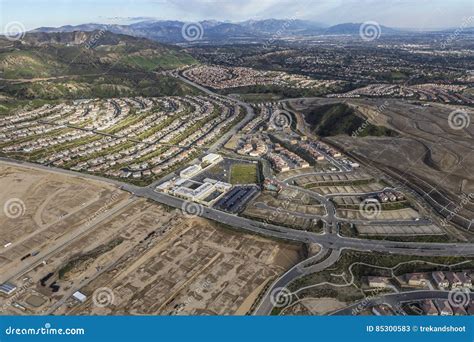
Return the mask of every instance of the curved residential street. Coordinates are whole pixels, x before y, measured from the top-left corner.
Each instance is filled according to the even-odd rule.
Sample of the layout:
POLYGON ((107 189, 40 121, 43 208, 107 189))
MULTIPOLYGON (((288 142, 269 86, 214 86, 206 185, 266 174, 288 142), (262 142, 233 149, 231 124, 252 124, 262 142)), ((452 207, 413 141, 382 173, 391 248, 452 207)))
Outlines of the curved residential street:
MULTIPOLYGON (((265 293, 254 314, 259 315, 267 315, 271 313, 273 306, 271 296, 277 288, 286 288, 295 280, 312 273, 321 271, 336 263, 344 249, 407 255, 430 256, 474 256, 474 243, 434 243, 402 242, 382 240, 375 240, 345 237, 338 234, 338 224, 348 220, 337 218, 336 209, 329 196, 324 196, 310 190, 288 184, 294 179, 305 174, 301 174, 278 182, 283 187, 303 192, 315 199, 324 207, 326 214, 321 216, 299 214, 304 217, 321 218, 325 223, 324 230, 321 234, 261 222, 242 217, 209 207, 204 207, 200 216, 248 232, 271 238, 275 238, 298 242, 304 244, 316 244, 322 246, 319 253, 297 264, 276 280, 265 293)), ((65 174, 86 179, 98 180, 112 184, 138 197, 146 198, 177 209, 182 209, 187 201, 159 192, 155 191, 156 182, 146 187, 141 187, 118 181, 68 170, 4 158, 0 158, 1 163, 20 165, 26 166, 30 168, 65 174)), ((246 117, 233 127, 209 148, 210 152, 218 150, 226 141, 255 116, 253 108, 247 103, 217 94, 177 74, 171 75, 210 95, 225 98, 246 109, 246 117)), ((448 294, 441 291, 416 291, 389 295, 374 299, 374 303, 406 300, 432 296, 444 296, 448 294)), ((378 221, 386 224, 397 225, 406 225, 408 221, 396 220, 378 221)), ((337 314, 347 314, 353 306, 334 313, 337 314)), ((421 220, 412 224, 426 224, 430 221, 421 220)), ((39 254, 36 259, 41 260, 47 255, 39 254)), ((13 274, 2 278, 9 279, 13 274)), ((339 173, 349 172, 345 170, 339 173)))

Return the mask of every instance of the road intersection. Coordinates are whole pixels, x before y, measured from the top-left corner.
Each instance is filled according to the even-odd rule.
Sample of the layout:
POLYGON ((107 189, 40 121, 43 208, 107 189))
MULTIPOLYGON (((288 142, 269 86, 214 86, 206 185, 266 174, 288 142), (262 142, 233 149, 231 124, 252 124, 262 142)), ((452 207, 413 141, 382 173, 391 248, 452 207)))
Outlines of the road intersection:
MULTIPOLYGON (((312 273, 321 271, 336 263, 344 249, 395 254, 426 256, 474 256, 474 243, 426 243, 363 239, 341 236, 338 232, 338 224, 346 220, 337 217, 334 204, 330 199, 313 191, 290 185, 293 179, 302 175, 298 175, 278 182, 283 187, 303 192, 316 199, 326 209, 326 214, 320 217, 325 223, 324 233, 317 233, 294 229, 265 222, 256 221, 209 207, 205 207, 195 203, 199 208, 197 215, 237 229, 267 237, 287 240, 307 244, 318 244, 321 248, 318 254, 303 261, 294 266, 272 284, 265 294, 255 312, 259 315, 269 314, 273 308, 272 295, 275 289, 285 288, 296 279, 312 273)), ((141 187, 115 180, 68 170, 5 158, 0 158, 0 163, 12 164, 71 175, 72 176, 101 181, 112 184, 138 197, 144 198, 181 210, 190 202, 155 190, 157 181, 146 187, 141 187)), ((247 110, 246 117, 218 140, 208 151, 216 151, 232 135, 255 115, 252 107, 244 102, 225 97, 247 110)), ((220 96, 209 90, 177 74, 173 76, 213 96, 220 96)), ((389 221, 390 224, 407 224, 407 221, 389 221)), ((40 254, 38 258, 42 260, 45 256, 40 254)), ((416 224, 426 224, 425 220, 416 224)), ((338 172, 349 172, 347 170, 338 172)))

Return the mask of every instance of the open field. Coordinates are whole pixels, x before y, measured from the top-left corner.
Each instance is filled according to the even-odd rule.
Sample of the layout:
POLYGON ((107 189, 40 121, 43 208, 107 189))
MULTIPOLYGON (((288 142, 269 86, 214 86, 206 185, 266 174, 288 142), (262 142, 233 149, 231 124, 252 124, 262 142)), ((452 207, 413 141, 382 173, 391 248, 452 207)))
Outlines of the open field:
POLYGON ((231 184, 252 184, 257 183, 257 164, 234 164, 231 168, 230 180, 231 184))
POLYGON ((137 198, 106 184, 44 171, 32 171, 24 167, 2 165, 0 170, 6 191, 2 196, 2 202, 11 196, 23 199, 25 206, 23 216, 16 218, 1 217, 2 237, 13 244, 1 251, 1 282, 8 281, 19 287, 13 298, 0 297, 1 312, 19 314, 111 314, 246 314, 264 285, 283 273, 300 259, 302 251, 298 245, 287 244, 237 232, 203 219, 186 217, 179 211, 137 198), (105 286, 115 299, 106 307, 97 304, 97 291, 105 286), (81 303, 71 296, 78 290, 87 295, 87 302, 81 303), (48 197, 41 190, 45 188, 52 189, 48 197), (32 252, 29 257, 21 262, 21 257, 32 252), (59 202, 63 211, 58 211, 59 202))

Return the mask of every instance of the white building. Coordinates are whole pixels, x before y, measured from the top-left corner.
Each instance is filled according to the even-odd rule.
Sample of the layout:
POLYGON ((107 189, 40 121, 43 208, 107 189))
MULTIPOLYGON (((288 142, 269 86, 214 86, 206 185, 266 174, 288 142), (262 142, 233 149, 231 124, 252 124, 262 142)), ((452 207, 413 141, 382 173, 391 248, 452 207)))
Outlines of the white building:
POLYGON ((202 160, 203 163, 214 164, 216 164, 222 161, 223 161, 223 159, 221 155, 212 153, 203 157, 202 160))
POLYGON ((8 295, 12 294, 17 288, 15 285, 8 283, 2 283, 4 284, 0 284, 0 293, 2 293, 8 295))
POLYGON ((200 173, 202 171, 202 167, 199 165, 192 165, 185 169, 180 172, 180 177, 188 179, 193 177, 200 173))
POLYGON ((82 303, 84 303, 87 299, 87 297, 82 293, 78 291, 77 291, 73 294, 73 298, 77 300, 82 303))

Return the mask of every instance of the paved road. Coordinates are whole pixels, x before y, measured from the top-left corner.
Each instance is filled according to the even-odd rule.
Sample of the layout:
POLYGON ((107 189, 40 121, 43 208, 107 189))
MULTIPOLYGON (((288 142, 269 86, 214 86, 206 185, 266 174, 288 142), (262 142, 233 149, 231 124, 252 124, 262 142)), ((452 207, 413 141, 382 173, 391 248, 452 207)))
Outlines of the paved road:
MULTIPOLYGON (((389 294, 373 298, 363 300, 353 304, 346 308, 335 311, 330 315, 352 315, 354 309, 357 313, 364 309, 375 305, 388 304, 393 307, 398 307, 399 303, 417 301, 428 299, 448 299, 449 297, 450 291, 433 290, 417 290, 415 291, 411 291, 389 294)), ((472 302, 474 299, 474 293, 470 291, 469 295, 472 302)))
POLYGON ((210 90, 198 84, 193 82, 186 78, 176 73, 171 75, 190 85, 210 95, 219 97, 224 98, 236 104, 244 107, 246 111, 246 117, 220 138, 217 142, 213 144, 209 150, 209 152, 213 152, 219 149, 225 141, 227 141, 230 137, 234 135, 246 124, 253 118, 255 117, 255 113, 253 109, 249 104, 228 96, 217 94, 210 90))
MULTIPOLYGON (((259 222, 215 209, 206 207, 200 207, 202 217, 206 218, 231 226, 266 236, 285 239, 305 243, 315 243, 331 249, 340 249, 345 248, 366 251, 374 251, 387 253, 411 255, 446 256, 474 256, 474 244, 470 243, 432 243, 402 242, 382 240, 373 240, 352 238, 339 236, 335 234, 320 234, 292 229, 271 224, 259 222)), ((149 188, 143 188, 126 184, 121 189, 131 192, 137 196, 149 198, 155 201, 175 208, 182 209, 187 202, 181 199, 162 193, 156 192, 149 188)))
POLYGON ((65 248, 76 240, 86 235, 93 230, 99 225, 118 212, 133 203, 136 199, 132 198, 124 201, 94 218, 92 221, 88 221, 73 231, 57 239, 45 248, 40 251, 37 255, 31 256, 20 263, 19 267, 12 266, 7 272, 0 273, 0 284, 6 282, 11 281, 16 278, 37 266, 41 264, 41 263, 65 248))
MULTIPOLYGON (((452 243, 424 243, 385 241, 351 238, 338 235, 336 227, 340 220, 335 216, 336 212, 333 203, 323 196, 307 189, 298 188, 281 182, 282 186, 293 188, 306 193, 316 199, 325 206, 327 214, 324 218, 326 223, 324 233, 320 234, 298 230, 265 223, 258 222, 214 209, 205 207, 176 198, 163 193, 155 192, 153 187, 140 187, 96 176, 24 162, 14 161, 0 157, 0 161, 29 166, 33 168, 62 173, 74 176, 107 182, 115 185, 137 196, 146 198, 181 210, 186 205, 194 205, 200 216, 240 229, 265 236, 306 243, 319 244, 325 252, 302 262, 289 270, 271 286, 257 309, 256 314, 268 314, 272 311, 271 294, 279 287, 286 287, 294 280, 306 275, 323 270, 332 265, 338 260, 342 249, 350 249, 362 251, 373 251, 385 253, 412 255, 441 256, 474 256, 474 244, 452 243), (329 257, 322 259, 318 259, 325 256, 327 251, 330 251, 329 257)), ((218 95, 207 89, 179 75, 174 76, 210 95, 226 98, 239 105, 243 106, 247 112, 246 118, 222 137, 209 150, 214 151, 225 141, 254 116, 254 112, 251 106, 244 102, 224 96, 218 95)), ((406 221, 389 221, 395 224, 406 224, 406 221)), ((301 175, 285 180, 288 181, 301 175)), ((339 164, 331 158, 334 163, 339 164)))
MULTIPOLYGON (((474 256, 474 243, 434 243, 400 242, 394 241, 361 239, 339 236, 335 234, 319 234, 297 230, 280 226, 258 222, 211 208, 202 207, 202 212, 200 216, 225 224, 251 232, 267 236, 305 243, 315 243, 327 248, 339 249, 344 248, 365 251, 376 251, 396 254, 442 256, 474 256)), ((173 197, 163 193, 159 193, 148 187, 140 187, 117 181, 97 176, 25 162, 0 158, 0 162, 26 166, 33 168, 84 178, 106 182, 117 186, 137 196, 144 197, 175 208, 182 209, 187 202, 181 199, 173 197)))
POLYGON ((281 289, 286 289, 290 283, 300 278, 313 273, 321 271, 333 265, 339 259, 341 252, 340 250, 331 250, 331 251, 328 257, 327 254, 329 250, 322 248, 318 254, 301 262, 296 265, 275 281, 265 294, 258 307, 254 312, 254 315, 268 315, 272 312, 276 298, 281 289))

